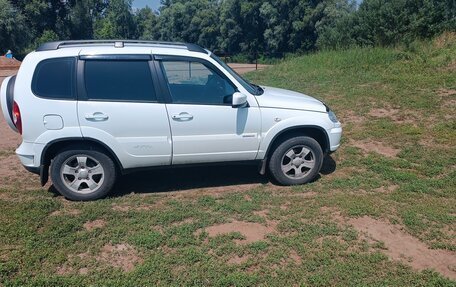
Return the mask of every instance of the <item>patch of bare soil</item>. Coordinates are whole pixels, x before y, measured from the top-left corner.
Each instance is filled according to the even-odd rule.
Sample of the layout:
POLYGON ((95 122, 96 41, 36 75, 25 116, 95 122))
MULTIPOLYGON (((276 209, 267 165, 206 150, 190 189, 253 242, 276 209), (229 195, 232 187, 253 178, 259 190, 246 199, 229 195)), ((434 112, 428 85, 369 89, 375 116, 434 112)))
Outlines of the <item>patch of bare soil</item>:
POLYGON ((379 108, 375 108, 370 111, 369 114, 370 115, 374 117, 383 118, 390 118, 395 116, 401 111, 398 109, 391 109, 379 108))
POLYGON ((98 220, 91 221, 84 223, 83 227, 88 231, 90 231, 101 228, 105 227, 106 223, 106 221, 100 219, 96 219, 98 220))
POLYGON ((306 192, 296 192, 288 194, 287 193, 287 197, 291 197, 304 198, 309 198, 314 197, 318 195, 318 193, 313 191, 310 191, 306 192))
POLYGON ((40 187, 38 177, 35 176, 25 171, 16 155, 15 155, 14 151, 19 145, 21 141, 20 135, 11 130, 4 118, 3 115, 0 115, 0 166, 9 168, 0 168, 0 187, 9 187, 13 186, 26 189, 29 188, 35 188, 40 187))
POLYGON ((267 209, 263 210, 257 211, 252 212, 255 213, 253 214, 259 216, 263 218, 266 218, 269 213, 269 210, 267 209))
POLYGON ((62 216, 60 215, 69 216, 77 216, 81 214, 82 213, 81 210, 80 210, 76 208, 77 204, 77 203, 69 201, 62 197, 59 197, 58 199, 61 203, 63 206, 59 210, 53 211, 54 212, 50 213, 50 216, 62 216))
POLYGON ((289 209, 291 204, 290 202, 286 202, 282 204, 281 204, 279 208, 282 210, 284 210, 284 211, 289 209))
POLYGON ((0 143, 0 150, 12 149, 16 149, 19 145, 21 141, 21 138, 19 134, 15 132, 10 128, 6 122, 4 117, 3 114, 0 117, 0 136, 1 134, 0 143))
POLYGON ((113 245, 109 243, 102 247, 99 254, 95 256, 92 255, 87 252, 76 255, 69 255, 67 261, 61 266, 57 267, 56 273, 60 275, 65 275, 77 273, 83 275, 89 273, 89 269, 85 267, 75 270, 74 264, 78 262, 82 263, 94 260, 113 267, 118 268, 125 272, 129 272, 133 270, 137 264, 141 264, 143 260, 139 255, 135 248, 128 244, 121 244, 113 245))
POLYGON ((390 185, 388 186, 383 186, 379 188, 373 190, 374 192, 379 193, 383 193, 388 194, 393 192, 400 186, 394 185, 390 185))
POLYGON ((175 226, 179 226, 187 224, 191 224, 195 222, 193 218, 187 218, 181 221, 175 222, 171 225, 175 226))
POLYGON ((373 108, 369 113, 370 116, 377 118, 388 118, 392 120, 397 123, 414 123, 414 119, 400 113, 400 109, 392 108, 373 108))
POLYGON ((53 216, 67 215, 76 216, 81 214, 81 211, 77 209, 65 209, 61 210, 57 210, 51 213, 50 215, 53 216))
POLYGON ((342 225, 346 223, 346 219, 342 216, 340 211, 336 208, 332 207, 323 206, 320 208, 320 212, 325 214, 329 214, 329 215, 333 221, 334 220, 338 225, 342 225))
POLYGON ((0 70, 16 70, 20 68, 21 62, 15 59, 5 58, 7 57, 1 56, 0 57, 0 70))
POLYGON ((351 144, 356 147, 367 153, 374 152, 387 157, 393 158, 397 156, 399 154, 400 150, 384 144, 384 143, 380 142, 368 141, 351 141, 351 144))
POLYGON ((124 204, 113 204, 112 207, 113 210, 121 212, 136 211, 147 211, 155 209, 162 207, 161 203, 158 203, 154 204, 145 204, 137 206, 135 206, 124 204))
POLYGON ((391 258, 402 262, 417 270, 432 269, 452 279, 456 279, 456 253, 445 250, 434 250, 430 249, 422 242, 402 230, 399 226, 365 216, 365 217, 349 220, 349 223, 357 230, 366 234, 374 240, 383 242, 387 249, 383 251, 391 258))
POLYGON ((456 71, 456 60, 453 61, 445 67, 444 68, 440 68, 440 70, 445 71, 451 72, 456 71))
POLYGON ((456 42, 456 33, 454 32, 444 32, 433 40, 434 44, 437 48, 442 48, 446 47, 452 43, 456 42))
POLYGON ((59 275, 67 275, 74 272, 74 269, 71 267, 67 265, 62 265, 64 266, 58 266, 56 270, 56 274, 59 275))
POLYGON ((137 251, 131 245, 127 244, 120 244, 114 245, 110 244, 106 244, 101 250, 100 254, 96 257, 97 261, 100 261, 107 264, 121 269, 125 272, 132 271, 136 265, 142 263, 143 259, 139 256, 137 251))
POLYGON ((249 259, 252 257, 248 255, 240 256, 236 255, 228 259, 227 263, 231 265, 237 265, 245 263, 249 259))
POLYGON ((356 124, 364 122, 366 119, 362 116, 358 115, 351 111, 349 111, 345 114, 343 114, 340 116, 342 124, 343 123, 351 123, 356 124))
POLYGON ((445 100, 443 105, 448 108, 455 108, 456 106, 456 98, 454 99, 447 99, 445 100))
MULTIPOLYGON (((62 266, 58 266, 56 269, 56 274, 61 275, 75 274, 75 269, 71 266, 74 262, 80 260, 84 260, 90 257, 90 255, 86 252, 87 253, 83 253, 76 255, 68 255, 68 260, 62 266)), ((89 269, 84 267, 76 271, 80 274, 83 275, 88 274, 89 269)))
POLYGON ((456 106, 456 89, 453 89, 441 88, 436 91, 437 95, 441 98, 441 104, 442 108, 446 109, 450 109, 450 110, 449 114, 448 111, 445 116, 445 118, 450 120, 454 118, 454 113, 453 111, 456 106))
POLYGON ((302 259, 295 250, 292 250, 289 255, 289 258, 294 261, 295 264, 300 265, 301 265, 302 261, 302 259))
POLYGON ((218 235, 229 234, 229 233, 238 232, 242 234, 246 238, 243 240, 239 240, 235 242, 242 244, 247 244, 258 241, 265 240, 266 236, 271 233, 275 232, 276 223, 272 221, 269 221, 266 226, 258 223, 239 221, 233 221, 231 222, 213 226, 206 228, 206 232, 208 233, 209 237, 214 237, 218 235))
POLYGON ((7 77, 12 76, 17 74, 17 70, 16 69, 12 70, 4 70, 0 69, 0 84, 1 84, 3 80, 7 77))
POLYGON ((250 195, 245 195, 244 198, 246 201, 252 201, 252 199, 250 195))
POLYGON ((448 89, 442 88, 437 90, 437 94, 442 97, 446 97, 456 95, 456 90, 452 89, 448 89))
POLYGON ((25 171, 23 166, 20 164, 19 160, 15 154, 11 155, 8 155, 4 157, 0 157, 0 166, 9 168, 0 168, 0 187, 8 188, 13 187, 22 189, 27 190, 40 188, 39 177, 25 171))

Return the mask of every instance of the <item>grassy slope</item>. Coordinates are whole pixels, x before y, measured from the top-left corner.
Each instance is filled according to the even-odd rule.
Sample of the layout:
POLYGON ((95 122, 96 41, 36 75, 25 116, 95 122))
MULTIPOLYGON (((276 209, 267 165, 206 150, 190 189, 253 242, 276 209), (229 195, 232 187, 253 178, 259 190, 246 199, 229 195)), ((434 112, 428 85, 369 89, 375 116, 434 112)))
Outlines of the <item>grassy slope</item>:
POLYGON ((70 203, 42 191, 25 192, 13 189, 0 191, 0 281, 5 285, 164 285, 191 285, 242 286, 258 284, 284 286, 295 284, 314 286, 343 285, 402 286, 406 285, 455 286, 452 282, 431 271, 417 272, 402 264, 390 261, 381 251, 382 246, 364 241, 351 226, 339 226, 331 217, 331 212, 338 209, 343 217, 369 216, 386 219, 404 226, 405 230, 431 247, 456 251, 455 233, 456 199, 456 150, 455 95, 443 95, 456 88, 456 37, 448 36, 445 42, 441 39, 420 45, 408 51, 388 49, 357 49, 341 52, 326 52, 289 60, 269 70, 248 75, 255 82, 299 91, 320 97, 334 109, 344 123, 345 133, 342 148, 333 156, 338 170, 309 185, 290 188, 275 188, 270 185, 260 185, 248 190, 232 188, 227 191, 182 192, 177 194, 128 195, 91 203, 70 203), (194 235, 195 230, 233 219, 264 223, 265 219, 253 212, 269 209, 268 220, 278 220, 278 235, 269 236, 266 240, 246 245, 236 245, 233 240, 241 235, 235 233, 208 239, 206 234, 194 235), (107 242, 131 244, 144 261, 128 274, 95 259, 107 242), (355 147, 358 142, 389 146, 399 149, 398 157, 387 157, 355 147), (105 227, 90 232, 83 228, 83 223, 100 218, 106 222, 105 227), (250 258, 240 265, 227 264, 227 260, 236 255, 250 258), (384 108, 390 117, 375 117, 371 111, 384 108), (302 258, 299 265, 288 256, 293 249, 302 258), (113 204, 130 207, 124 212, 112 209, 113 204), (67 270, 64 275, 56 275, 56 270, 64 265, 67 270), (81 268, 90 268, 87 275, 78 274, 81 268), (135 209, 142 206, 153 206, 151 210, 135 209), (392 192, 380 192, 382 186, 384 191, 391 187, 392 192), (56 216, 49 215, 55 211, 61 211, 56 216))

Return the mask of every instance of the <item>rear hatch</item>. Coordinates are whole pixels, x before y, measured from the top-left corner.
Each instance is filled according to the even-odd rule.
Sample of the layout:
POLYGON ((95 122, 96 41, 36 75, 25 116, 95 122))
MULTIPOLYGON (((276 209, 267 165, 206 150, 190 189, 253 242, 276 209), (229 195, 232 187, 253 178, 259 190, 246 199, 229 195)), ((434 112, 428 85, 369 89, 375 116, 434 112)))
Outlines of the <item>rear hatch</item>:
POLYGON ((14 89, 16 78, 16 76, 10 76, 12 77, 7 77, 3 82, 0 89, 0 104, 2 109, 3 115, 5 119, 8 124, 14 131, 18 132, 18 130, 15 125, 14 122, 13 110, 14 102, 14 89))

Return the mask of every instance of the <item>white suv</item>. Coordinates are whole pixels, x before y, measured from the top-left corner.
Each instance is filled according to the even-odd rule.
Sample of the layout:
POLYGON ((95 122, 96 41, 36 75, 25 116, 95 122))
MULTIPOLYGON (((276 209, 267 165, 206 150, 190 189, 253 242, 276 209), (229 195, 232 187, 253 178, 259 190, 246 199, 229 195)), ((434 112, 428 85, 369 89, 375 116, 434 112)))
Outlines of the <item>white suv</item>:
POLYGON ((112 188, 117 176, 136 169, 161 166, 217 163, 241 161, 258 161, 262 175, 268 170, 273 179, 284 185, 303 184, 315 178, 322 165, 324 154, 335 151, 340 143, 342 128, 334 113, 322 102, 306 95, 281 89, 254 85, 241 77, 211 52, 193 44, 143 41, 70 41, 46 43, 26 56, 17 75, 3 80, 0 97, 3 113, 10 127, 22 135, 23 140, 16 152, 26 169, 40 175, 42 185, 47 182, 49 170, 54 185, 61 194, 72 200, 94 200, 105 196, 112 188))

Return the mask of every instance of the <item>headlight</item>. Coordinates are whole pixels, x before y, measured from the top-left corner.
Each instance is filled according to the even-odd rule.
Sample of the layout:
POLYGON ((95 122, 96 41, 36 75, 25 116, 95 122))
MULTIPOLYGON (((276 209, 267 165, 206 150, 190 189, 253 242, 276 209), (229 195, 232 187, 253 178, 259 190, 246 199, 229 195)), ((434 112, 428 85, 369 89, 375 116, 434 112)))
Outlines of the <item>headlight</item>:
POLYGON ((329 110, 328 113, 329 118, 333 123, 337 123, 339 122, 336 115, 335 114, 332 110, 329 110))

